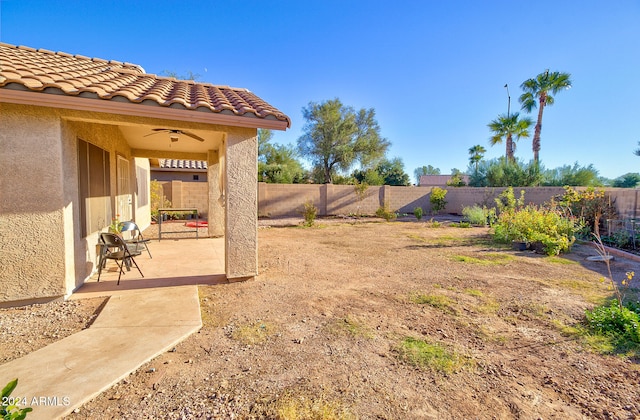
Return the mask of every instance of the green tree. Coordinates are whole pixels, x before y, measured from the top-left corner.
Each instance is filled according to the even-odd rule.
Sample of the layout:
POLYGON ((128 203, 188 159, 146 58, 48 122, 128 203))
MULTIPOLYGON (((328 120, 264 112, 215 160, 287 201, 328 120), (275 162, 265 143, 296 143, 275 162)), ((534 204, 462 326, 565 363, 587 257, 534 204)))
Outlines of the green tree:
POLYGON ((553 169, 545 170, 541 170, 542 178, 541 184, 547 186, 600 186, 601 182, 598 176, 598 172, 591 164, 585 167, 580 167, 577 161, 573 166, 567 165, 553 169))
POLYGON ((463 175, 464 175, 459 169, 455 168, 454 167, 451 171, 452 177, 445 183, 449 186, 456 187, 461 187, 466 185, 465 180, 464 182, 463 175))
POLYGON ((515 187, 524 186, 532 186, 539 185, 542 178, 540 172, 539 166, 533 162, 526 164, 516 158, 513 162, 509 162, 503 157, 496 159, 484 160, 478 164, 478 172, 470 175, 469 185, 477 187, 506 187, 511 186, 515 187))
POLYGON ((490 139, 491 146, 501 143, 505 139, 506 149, 506 159, 511 162, 515 159, 514 155, 515 147, 514 136, 516 142, 522 137, 529 137, 529 128, 532 123, 532 120, 528 118, 524 118, 520 119, 518 112, 511 115, 499 115, 498 118, 492 121, 487 125, 493 133, 493 135, 490 139))
POLYGON ((406 186, 410 184, 409 175, 404 172, 404 164, 401 158, 396 157, 389 160, 385 158, 377 165, 376 170, 382 177, 384 181, 384 185, 399 186, 406 186))
POLYGON ((474 165, 475 171, 474 171, 477 175, 478 169, 478 163, 483 159, 485 152, 486 154, 486 150, 483 146, 479 145, 476 145, 470 148, 469 149, 469 156, 470 154, 469 160, 471 165, 474 165))
POLYGON ((624 188, 636 188, 640 183, 640 173, 628 173, 617 178, 613 182, 613 187, 624 188))
POLYGON ((404 172, 404 165, 401 158, 396 157, 391 159, 383 158, 373 169, 357 170, 352 173, 352 176, 356 183, 371 185, 380 185, 403 186, 409 185, 409 175, 404 172))
POLYGON ((538 106, 538 113, 532 145, 535 163, 539 164, 540 139, 544 107, 553 105, 555 101, 554 95, 564 89, 569 89, 572 84, 569 73, 551 72, 547 69, 545 72, 538 74, 535 78, 529 79, 522 83, 521 87, 524 92, 519 99, 523 110, 529 113, 538 106))
MULTIPOLYGON (((640 148, 639 148, 635 150, 634 153, 635 155, 640 156, 640 148)), ((638 143, 639 147, 640 145, 640 140, 638 143)))
POLYGON ((432 166, 433 165, 426 165, 428 166, 423 166, 415 169, 414 171, 414 175, 416 178, 416 185, 419 185, 420 181, 420 177, 424 175, 440 175, 441 173, 440 169, 432 166))
POLYGON ((271 140, 273 136, 270 130, 258 129, 258 179, 260 182, 275 183, 299 183, 304 181, 304 170, 301 164, 297 159, 297 154, 295 149, 290 146, 276 144, 272 144, 271 140))
POLYGON ((298 140, 298 149, 301 155, 309 158, 315 166, 321 168, 325 183, 333 183, 333 178, 337 171, 347 172, 357 160, 364 167, 370 166, 384 156, 390 144, 387 140, 380 136, 380 129, 375 117, 374 109, 362 109, 357 112, 351 107, 345 106, 337 98, 320 103, 310 102, 308 106, 302 110, 306 122, 303 128, 304 133, 298 140))

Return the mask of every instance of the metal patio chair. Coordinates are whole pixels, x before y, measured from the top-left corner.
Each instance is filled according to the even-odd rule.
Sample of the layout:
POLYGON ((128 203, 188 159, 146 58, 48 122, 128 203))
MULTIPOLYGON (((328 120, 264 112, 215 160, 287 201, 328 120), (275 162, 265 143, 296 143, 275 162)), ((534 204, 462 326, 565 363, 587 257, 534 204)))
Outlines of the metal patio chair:
POLYGON ((100 234, 101 248, 101 252, 99 264, 99 269, 98 282, 99 282, 102 269, 106 265, 106 261, 110 259, 115 261, 119 268, 119 275, 117 285, 119 285, 121 277, 124 271, 125 266, 129 269, 132 263, 136 267, 142 277, 145 277, 133 257, 141 254, 140 250, 130 251, 126 243, 122 237, 112 233, 104 232, 100 234))
POLYGON ((132 221, 124 221, 119 224, 120 233, 128 232, 130 236, 125 241, 131 250, 141 251, 143 247, 148 252, 150 258, 152 258, 148 245, 151 239, 145 239, 142 234, 137 224, 132 221), (133 244, 136 247, 132 247, 133 244))

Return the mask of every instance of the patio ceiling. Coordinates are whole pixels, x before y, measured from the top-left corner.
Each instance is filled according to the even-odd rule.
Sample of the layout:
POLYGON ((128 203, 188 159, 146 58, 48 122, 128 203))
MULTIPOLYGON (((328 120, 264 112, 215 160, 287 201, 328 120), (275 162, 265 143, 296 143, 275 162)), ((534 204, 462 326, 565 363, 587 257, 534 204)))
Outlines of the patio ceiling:
POLYGON ((202 154, 200 160, 206 160, 206 155, 209 150, 216 150, 221 147, 224 136, 224 132, 187 128, 178 126, 122 125, 120 124, 119 128, 129 145, 133 150, 134 155, 140 157, 171 157, 171 154, 178 153, 189 153, 202 154), (179 130, 193 134, 205 140, 203 143, 184 134, 178 134, 178 141, 172 141, 170 132, 157 132, 152 129, 165 128, 173 130, 179 130))

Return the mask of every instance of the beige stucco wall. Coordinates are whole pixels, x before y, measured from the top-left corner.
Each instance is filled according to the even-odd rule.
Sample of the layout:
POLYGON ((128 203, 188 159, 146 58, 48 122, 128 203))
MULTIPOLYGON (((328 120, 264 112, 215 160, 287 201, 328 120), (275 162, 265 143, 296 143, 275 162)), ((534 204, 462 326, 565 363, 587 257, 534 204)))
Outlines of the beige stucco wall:
POLYGON ((225 249, 226 267, 226 274, 228 279, 252 277, 258 275, 257 234, 258 190, 257 173, 257 129, 240 129, 230 130, 224 143, 224 152, 222 158, 226 167, 226 175, 224 181, 224 192, 226 208, 225 227, 226 245, 225 249))
MULTIPOLYGON (((95 268, 97 243, 99 231, 92 232, 85 238, 80 237, 80 223, 78 186, 77 139, 83 139, 110 152, 111 192, 115 196, 117 181, 116 163, 118 154, 129 160, 131 179, 131 192, 136 198, 138 187, 149 188, 146 180, 140 185, 136 184, 136 175, 140 168, 148 170, 148 159, 135 160, 118 126, 100 123, 101 114, 91 114, 91 122, 78 121, 87 113, 31 106, 0 103, 0 167, 2 171, 0 180, 0 304, 54 299, 66 296, 83 283, 95 268)), ((142 227, 149 225, 148 205, 133 209, 133 214, 138 213, 142 227)), ((109 222, 105 220, 105 229, 109 222)))
POLYGON ((37 299, 62 296, 65 292, 64 280, 66 259, 65 254, 65 207, 62 177, 64 170, 60 123, 57 115, 38 108, 0 104, 0 224, 0 302, 28 299, 37 299))

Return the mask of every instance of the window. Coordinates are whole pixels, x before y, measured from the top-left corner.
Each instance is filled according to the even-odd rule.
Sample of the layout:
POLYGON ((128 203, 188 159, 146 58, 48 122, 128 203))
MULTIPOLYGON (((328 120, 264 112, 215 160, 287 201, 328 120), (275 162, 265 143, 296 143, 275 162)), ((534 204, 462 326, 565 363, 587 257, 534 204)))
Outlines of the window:
POLYGON ((78 139, 78 166, 81 236, 85 237, 92 232, 99 231, 110 223, 111 219, 110 167, 110 161, 109 152, 83 140, 78 139))
POLYGON ((198 181, 199 179, 199 175, 193 175, 193 181, 198 181))

